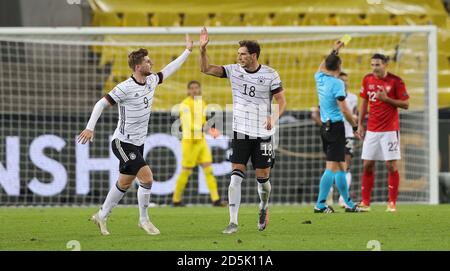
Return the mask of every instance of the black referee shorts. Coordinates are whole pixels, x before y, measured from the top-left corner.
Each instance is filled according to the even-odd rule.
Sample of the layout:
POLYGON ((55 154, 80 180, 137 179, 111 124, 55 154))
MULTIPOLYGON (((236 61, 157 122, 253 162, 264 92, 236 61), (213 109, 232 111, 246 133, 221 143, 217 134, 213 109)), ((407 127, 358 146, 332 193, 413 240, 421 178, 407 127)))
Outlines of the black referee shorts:
POLYGON ((339 122, 330 123, 330 125, 323 123, 321 127, 321 135, 323 147, 323 150, 326 155, 326 161, 345 162, 345 149, 346 145, 345 130, 344 123, 341 121, 339 122))
POLYGON ((246 135, 240 133, 234 132, 233 138, 231 142, 232 153, 230 159, 232 163, 247 165, 250 158, 254 169, 259 168, 259 169, 272 168, 274 164, 275 160, 275 152, 273 148, 272 139, 271 137, 264 138, 258 137, 257 138, 246 135))
POLYGON ((144 145, 138 146, 128 143, 123 142, 116 138, 112 142, 112 148, 113 152, 120 162, 119 169, 120 173, 128 175, 132 175, 136 176, 138 172, 142 167, 148 165, 143 157, 144 145))

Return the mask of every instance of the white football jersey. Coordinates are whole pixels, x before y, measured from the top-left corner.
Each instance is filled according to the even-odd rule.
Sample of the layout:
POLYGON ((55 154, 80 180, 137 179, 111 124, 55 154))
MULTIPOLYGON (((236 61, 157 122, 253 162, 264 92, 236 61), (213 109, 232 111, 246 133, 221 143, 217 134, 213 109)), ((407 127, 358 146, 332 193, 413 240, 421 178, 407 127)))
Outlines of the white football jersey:
POLYGON ((271 116, 272 110, 272 96, 277 93, 283 90, 279 74, 272 68, 265 65, 260 65, 256 71, 252 72, 247 71, 238 64, 223 65, 224 73, 224 77, 228 78, 232 87, 233 103, 233 131, 248 135, 254 137, 267 137, 275 134, 275 128, 268 130, 264 127, 267 117, 271 116))
POLYGON ((154 92, 158 84, 162 83, 162 73, 152 74, 146 78, 146 83, 142 84, 136 81, 134 77, 132 77, 118 84, 113 90, 108 93, 105 97, 111 104, 118 103, 119 118, 117 127, 113 135, 113 139, 118 139, 123 142, 129 143, 138 146, 143 145, 148 131, 148 125, 151 112, 154 92))
MULTIPOLYGON (((357 110, 357 104, 358 100, 356 95, 352 93, 348 92, 347 91, 347 95, 345 99, 347 106, 349 109, 352 115, 355 115, 355 113, 357 110)), ((353 129, 350 123, 344 118, 345 130, 345 137, 354 137, 354 134, 353 129)))

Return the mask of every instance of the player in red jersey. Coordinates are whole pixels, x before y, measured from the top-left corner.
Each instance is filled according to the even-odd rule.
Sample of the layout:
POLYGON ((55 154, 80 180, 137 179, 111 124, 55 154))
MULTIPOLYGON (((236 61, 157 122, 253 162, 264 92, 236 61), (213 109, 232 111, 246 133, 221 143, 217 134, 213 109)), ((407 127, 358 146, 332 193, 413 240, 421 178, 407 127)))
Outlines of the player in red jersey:
POLYGON ((363 80, 360 95, 362 99, 359 118, 358 133, 364 137, 363 150, 362 148, 363 170, 362 183, 361 188, 362 200, 359 207, 367 211, 370 211, 370 203, 371 193, 374 182, 374 171, 375 161, 386 161, 388 172, 389 202, 386 212, 395 212, 399 183, 400 180, 396 161, 401 159, 400 152, 400 131, 398 108, 408 109, 409 105, 408 101, 409 97, 404 83, 401 78, 387 71, 388 57, 381 54, 374 54, 371 59, 371 65, 373 72, 365 76, 363 80), (369 104, 370 110, 368 117, 367 134, 363 124, 369 104))

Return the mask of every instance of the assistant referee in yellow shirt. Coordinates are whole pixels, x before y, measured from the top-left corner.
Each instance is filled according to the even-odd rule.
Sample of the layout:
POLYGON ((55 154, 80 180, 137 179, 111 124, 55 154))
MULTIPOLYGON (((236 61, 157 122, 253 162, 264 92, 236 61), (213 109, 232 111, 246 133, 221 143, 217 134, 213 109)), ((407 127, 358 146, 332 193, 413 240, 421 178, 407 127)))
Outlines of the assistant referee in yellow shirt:
MULTIPOLYGON (((203 131, 203 126, 206 122, 206 118, 205 114, 206 104, 201 98, 201 84, 197 81, 193 80, 187 84, 188 97, 183 100, 180 105, 180 116, 182 128, 182 171, 177 180, 175 191, 173 195, 172 202, 173 206, 185 206, 182 202, 182 196, 190 176, 194 167, 200 164, 204 172, 207 185, 209 189, 213 206, 227 206, 227 203, 221 201, 218 193, 217 182, 213 174, 212 167, 212 157, 211 152, 207 144, 203 131)), ((211 132, 214 137, 217 137, 217 132, 214 128, 211 132)))

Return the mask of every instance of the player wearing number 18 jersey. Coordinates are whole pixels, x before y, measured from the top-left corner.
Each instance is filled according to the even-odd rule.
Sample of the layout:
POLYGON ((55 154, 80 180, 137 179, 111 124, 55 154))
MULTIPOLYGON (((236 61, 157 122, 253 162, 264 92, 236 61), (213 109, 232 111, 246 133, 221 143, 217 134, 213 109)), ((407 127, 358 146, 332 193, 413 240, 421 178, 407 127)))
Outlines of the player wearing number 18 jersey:
POLYGON ((258 59, 260 52, 260 47, 257 42, 248 40, 240 41, 237 58, 238 64, 219 66, 209 64, 206 52, 206 46, 208 42, 208 34, 206 28, 202 28, 200 39, 201 71, 206 74, 229 79, 232 88, 233 102, 233 125, 232 154, 230 158, 232 163, 232 173, 228 193, 230 217, 230 223, 223 233, 230 234, 237 231, 238 221, 238 213, 241 196, 241 183, 245 177, 246 163, 251 159, 258 183, 258 192, 261 201, 259 215, 258 228, 261 232, 266 228, 268 220, 268 204, 271 187, 269 179, 271 168, 273 164, 273 149, 271 138, 274 133, 274 125, 284 110, 286 103, 280 77, 275 70, 267 66, 259 64, 258 59), (278 103, 279 109, 272 112, 271 106, 273 96, 278 103))
POLYGON ((388 173, 389 201, 387 211, 392 212, 396 212, 396 203, 398 194, 399 178, 396 161, 401 159, 400 152, 400 131, 398 108, 408 109, 409 105, 408 101, 409 97, 404 83, 401 78, 387 71, 388 58, 381 54, 374 54, 371 59, 371 65, 373 69, 373 73, 366 75, 363 80, 360 96, 362 100, 359 119, 359 133, 364 136, 364 129, 363 122, 369 105, 368 123, 367 132, 364 139, 362 154, 363 164, 363 172, 361 189, 362 201, 359 206, 369 211, 371 193, 374 182, 374 169, 375 161, 386 161, 388 173))

